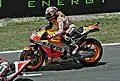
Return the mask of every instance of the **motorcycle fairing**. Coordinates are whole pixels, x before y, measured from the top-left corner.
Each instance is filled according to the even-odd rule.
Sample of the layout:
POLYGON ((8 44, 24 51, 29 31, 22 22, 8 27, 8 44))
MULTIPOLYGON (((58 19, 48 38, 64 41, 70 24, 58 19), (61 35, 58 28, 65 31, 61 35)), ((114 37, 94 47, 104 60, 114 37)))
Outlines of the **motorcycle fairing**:
POLYGON ((40 43, 38 44, 40 44, 42 49, 45 51, 48 56, 48 57, 53 58, 58 58, 64 53, 65 49, 63 47, 56 45, 53 44, 48 42, 40 41, 40 43))
POLYGON ((51 51, 51 49, 47 47, 44 46, 40 47, 44 50, 49 58, 59 58, 63 53, 55 50, 51 51))
POLYGON ((6 77, 9 81, 13 81, 14 77, 16 77, 19 73, 20 71, 21 73, 22 69, 32 60, 24 60, 26 61, 22 61, 18 62, 19 61, 14 62, 15 66, 15 70, 16 68, 15 73, 12 74, 6 77))
POLYGON ((62 47, 48 42, 41 41, 38 43, 42 46, 47 46, 45 47, 51 48, 58 51, 63 52, 66 50, 62 47))
POLYGON ((16 72, 19 71, 20 71, 24 68, 22 67, 26 67, 24 66, 26 65, 32 60, 27 60, 25 61, 21 61, 17 64, 18 63, 14 63, 16 67, 16 72))

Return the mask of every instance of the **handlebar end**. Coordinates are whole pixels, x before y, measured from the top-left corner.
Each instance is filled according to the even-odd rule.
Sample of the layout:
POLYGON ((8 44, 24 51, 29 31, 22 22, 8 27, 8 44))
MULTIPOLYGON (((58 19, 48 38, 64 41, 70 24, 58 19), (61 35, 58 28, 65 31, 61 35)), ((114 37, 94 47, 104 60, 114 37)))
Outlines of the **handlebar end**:
POLYGON ((96 25, 97 27, 100 23, 101 22, 96 22, 95 26, 96 25))

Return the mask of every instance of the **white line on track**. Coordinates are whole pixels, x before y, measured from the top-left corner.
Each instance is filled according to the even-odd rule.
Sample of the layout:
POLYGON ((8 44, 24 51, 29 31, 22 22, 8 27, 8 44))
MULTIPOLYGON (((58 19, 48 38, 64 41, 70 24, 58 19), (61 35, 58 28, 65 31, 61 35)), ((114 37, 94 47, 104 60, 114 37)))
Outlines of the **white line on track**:
POLYGON ((41 73, 37 74, 25 74, 24 72, 23 76, 28 77, 37 76, 41 76, 42 74, 41 73))
MULTIPOLYGON (((2 54, 5 53, 3 54, 8 53, 17 53, 18 52, 19 53, 23 51, 21 50, 17 50, 15 51, 6 51, 0 52, 0 54, 2 54)), ((102 44, 102 46, 107 46, 116 45, 120 45, 120 43, 109 43, 107 44, 102 44)))
POLYGON ((115 45, 120 45, 120 43, 109 43, 107 44, 102 44, 102 46, 106 46, 115 45))
POLYGON ((3 54, 8 53, 13 53, 22 52, 22 50, 17 50, 13 51, 6 51, 0 52, 0 54, 5 53, 3 54))

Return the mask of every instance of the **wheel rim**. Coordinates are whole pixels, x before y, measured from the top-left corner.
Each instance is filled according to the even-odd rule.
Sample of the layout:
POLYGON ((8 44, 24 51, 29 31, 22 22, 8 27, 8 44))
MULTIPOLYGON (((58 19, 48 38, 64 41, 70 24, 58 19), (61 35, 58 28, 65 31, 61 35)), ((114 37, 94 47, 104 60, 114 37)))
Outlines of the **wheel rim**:
MULTIPOLYGON (((28 58, 31 60, 32 60, 31 63, 28 64, 27 68, 30 69, 35 69, 39 67, 42 63, 43 58, 41 54, 39 54, 41 55, 37 57, 39 57, 36 64, 33 63, 35 63, 35 59, 31 58, 28 58)), ((31 56, 28 54, 31 54, 31 51, 30 51, 26 52, 26 53, 24 57, 24 60, 28 59, 27 57, 27 56, 31 56)))
POLYGON ((94 44, 89 44, 86 46, 90 46, 90 47, 94 46, 95 55, 94 56, 89 58, 85 58, 84 60, 88 62, 93 62, 97 60, 99 58, 101 49, 100 48, 98 45, 94 44))

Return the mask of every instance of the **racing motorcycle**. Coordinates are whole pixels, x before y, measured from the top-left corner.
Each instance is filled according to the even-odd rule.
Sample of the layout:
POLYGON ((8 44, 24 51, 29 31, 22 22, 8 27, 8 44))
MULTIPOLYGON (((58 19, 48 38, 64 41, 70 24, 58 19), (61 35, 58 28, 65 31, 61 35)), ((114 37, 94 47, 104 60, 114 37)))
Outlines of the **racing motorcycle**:
POLYGON ((4 76, 0 76, 1 80, 0 78, 0 81, 2 80, 3 81, 33 81, 33 80, 25 78, 18 78, 18 76, 23 76, 24 75, 23 70, 24 68, 25 70, 26 65, 30 63, 31 60, 26 60, 22 61, 16 61, 11 64, 10 63, 11 70, 3 72, 6 74, 4 76), (11 71, 11 72, 10 73, 10 71, 11 71))
POLYGON ((43 63, 45 63, 45 67, 48 64, 52 63, 53 64, 61 64, 65 62, 66 61, 71 60, 76 63, 80 63, 84 65, 85 66, 92 66, 96 64, 100 61, 101 58, 103 53, 103 49, 100 42, 96 39, 95 38, 91 38, 87 37, 89 33, 93 32, 100 31, 99 25, 98 27, 99 22, 98 22, 94 24, 89 26, 84 26, 88 31, 85 33, 81 35, 79 30, 80 28, 81 27, 76 28, 76 33, 74 37, 70 39, 73 39, 79 47, 76 54, 75 55, 71 55, 71 50, 75 49, 74 48, 74 47, 66 45, 62 42, 60 41, 64 40, 62 36, 56 36, 55 38, 47 39, 46 37, 49 33, 50 35, 52 34, 57 30, 53 29, 46 30, 45 27, 40 27, 36 30, 33 31, 31 36, 30 37, 30 45, 26 46, 23 50, 20 57, 20 60, 23 61, 27 59, 29 59, 32 61, 28 64, 27 69, 28 70, 34 70, 39 68, 42 67, 43 63))

